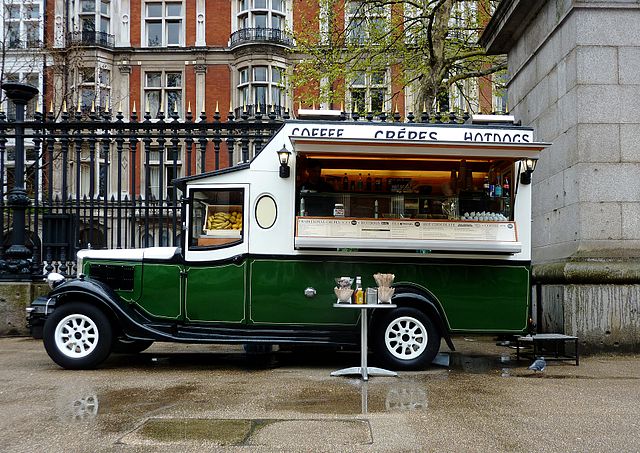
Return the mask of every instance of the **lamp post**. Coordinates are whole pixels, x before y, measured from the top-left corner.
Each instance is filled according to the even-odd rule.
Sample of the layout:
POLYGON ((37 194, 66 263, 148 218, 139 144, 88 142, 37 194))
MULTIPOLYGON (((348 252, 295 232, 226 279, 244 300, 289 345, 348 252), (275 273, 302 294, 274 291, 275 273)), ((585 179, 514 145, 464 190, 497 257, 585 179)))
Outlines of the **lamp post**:
POLYGON ((38 89, 29 85, 18 83, 2 83, 1 87, 5 92, 8 99, 16 105, 15 131, 15 167, 14 186, 9 190, 7 198, 8 205, 13 211, 11 245, 5 252, 4 274, 11 274, 14 278, 19 276, 30 277, 30 264, 29 260, 31 253, 25 244, 25 212, 30 203, 25 188, 25 177, 24 124, 26 104, 38 93, 38 89))

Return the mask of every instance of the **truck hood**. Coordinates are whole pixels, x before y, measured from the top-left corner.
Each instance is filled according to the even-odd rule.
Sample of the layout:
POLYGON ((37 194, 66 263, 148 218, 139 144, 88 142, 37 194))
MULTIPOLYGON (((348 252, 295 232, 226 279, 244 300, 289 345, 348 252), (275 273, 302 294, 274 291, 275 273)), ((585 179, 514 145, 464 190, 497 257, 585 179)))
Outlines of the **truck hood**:
POLYGON ((125 249, 114 249, 102 250, 86 249, 80 250, 77 254, 78 260, 83 260, 88 258, 113 260, 117 259, 131 261, 141 261, 145 259, 169 259, 173 257, 177 251, 177 247, 151 247, 149 248, 125 249))

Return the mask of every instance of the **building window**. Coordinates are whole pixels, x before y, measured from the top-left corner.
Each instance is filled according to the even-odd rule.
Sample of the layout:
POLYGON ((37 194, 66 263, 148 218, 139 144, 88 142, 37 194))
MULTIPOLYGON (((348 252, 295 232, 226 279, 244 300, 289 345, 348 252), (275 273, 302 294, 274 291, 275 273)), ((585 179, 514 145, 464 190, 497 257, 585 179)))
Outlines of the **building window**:
POLYGON ((155 148, 150 151, 149 162, 149 176, 150 180, 147 186, 149 191, 148 194, 152 200, 159 200, 162 192, 162 199, 166 201, 173 201, 174 197, 174 187, 172 183, 173 180, 182 176, 182 150, 180 147, 175 154, 172 146, 167 146, 165 150, 162 169, 160 163, 159 149, 155 148), (162 187, 160 183, 160 171, 163 177, 162 187))
POLYGON ((375 4, 364 1, 350 1, 346 10, 345 26, 346 28, 347 39, 350 44, 363 44, 368 40, 374 41, 386 35, 386 25, 388 14, 386 7, 382 4, 375 4))
POLYGON ((11 49, 22 48, 32 48, 41 46, 42 41, 41 30, 41 6, 39 2, 23 1, 16 1, 14 2, 4 2, 5 43, 7 47, 11 49))
POLYGON ((145 110, 148 110, 153 118, 157 117, 159 111, 163 111, 167 115, 177 111, 179 116, 182 116, 182 72, 154 71, 145 73, 144 85, 145 89, 145 110))
POLYGON ((386 106, 387 94, 387 76, 385 72, 379 71, 368 72, 358 71, 354 76, 350 85, 349 90, 351 111, 360 113, 371 112, 375 114, 379 114, 387 110, 386 106))
POLYGON ((69 168, 70 180, 72 180, 70 193, 72 197, 79 196, 81 199, 85 197, 97 196, 104 199, 108 191, 113 194, 114 188, 106 186, 109 179, 109 168, 112 164, 107 165, 106 157, 102 145, 97 143, 92 161, 88 143, 83 143, 80 151, 79 164, 77 161, 78 156, 74 153, 69 168), (92 173, 93 175, 93 189, 91 185, 92 173), (77 169, 76 165, 79 165, 79 175, 77 169))
POLYGON ((110 9, 111 5, 110 0, 81 0, 80 3, 79 19, 82 32, 100 32, 108 34, 110 33, 110 19, 111 13, 110 9))
MULTIPOLYGON (((33 197, 35 194, 35 177, 37 172, 41 175, 40 171, 36 165, 37 155, 34 148, 30 146, 25 146, 25 167, 24 186, 28 196, 33 197)), ((7 192, 13 188, 15 184, 15 146, 6 146, 5 163, 6 172, 4 184, 4 196, 7 197, 7 192)))
POLYGON ((284 69, 276 66, 266 65, 258 65, 239 69, 239 82, 237 87, 238 97, 238 105, 243 107, 248 106, 259 106, 261 112, 265 113, 271 110, 272 107, 281 107, 285 104, 284 85, 284 69))
POLYGON ((155 47, 178 46, 183 45, 184 25, 184 19, 183 6, 182 2, 168 1, 146 1, 144 11, 146 35, 146 45, 149 47, 155 47))
POLYGON ((249 28, 264 29, 272 28, 271 29, 283 31, 285 27, 285 9, 284 0, 238 0, 237 28, 240 30, 249 28))
POLYGON ((86 112, 93 108, 97 109, 102 108, 108 108, 111 85, 111 75, 110 70, 102 68, 88 67, 78 69, 78 92, 80 107, 86 112))
MULTIPOLYGON (((13 73, 5 74, 5 81, 15 83, 19 82, 28 84, 37 88, 41 91, 40 76, 38 73, 28 73, 25 72, 21 73, 13 73)), ((25 119, 29 120, 33 119, 38 104, 39 96, 37 95, 32 98, 26 106, 25 115, 25 119)), ((15 103, 6 100, 6 105, 7 119, 14 120, 16 116, 15 103)))
POLYGON ((494 74, 492 78, 493 106, 493 112, 508 112, 508 97, 507 88, 508 78, 507 74, 503 72, 503 73, 494 74))

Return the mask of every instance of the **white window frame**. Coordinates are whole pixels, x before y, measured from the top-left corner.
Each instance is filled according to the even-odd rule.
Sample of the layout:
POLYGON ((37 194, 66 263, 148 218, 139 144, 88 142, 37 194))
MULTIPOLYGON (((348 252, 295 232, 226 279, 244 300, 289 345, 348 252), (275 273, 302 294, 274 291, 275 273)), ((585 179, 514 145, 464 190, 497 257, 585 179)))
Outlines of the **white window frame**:
POLYGON ((186 21, 186 6, 185 1, 167 0, 145 0, 142 5, 143 10, 141 15, 142 17, 142 47, 150 48, 165 47, 180 47, 185 45, 186 21), (151 23, 159 23, 161 26, 161 39, 158 44, 150 45, 149 41, 148 28, 151 23), (169 32, 168 28, 171 23, 179 22, 179 43, 168 43, 169 32), (160 16, 148 16, 148 5, 160 5, 161 10, 160 16), (168 5, 175 5, 180 4, 181 11, 181 15, 168 15, 168 5))
POLYGON ((77 101, 83 111, 87 112, 93 107, 91 102, 85 103, 85 98, 83 95, 84 90, 93 90, 92 100, 95 104, 96 112, 100 107, 108 109, 111 90, 111 70, 103 65, 96 65, 98 66, 82 67, 78 68, 77 73, 77 101), (84 73, 89 74, 93 71, 93 80, 84 80, 84 73), (102 77, 103 71, 109 72, 109 79, 105 82, 102 77))
POLYGON ((391 11, 388 5, 380 6, 374 5, 362 0, 348 0, 345 5, 345 33, 348 44, 355 45, 363 44, 371 38, 371 32, 373 24, 378 20, 381 20, 386 28, 386 24, 391 20, 391 11), (361 31, 356 33, 359 29, 361 31))
POLYGON ((111 18, 112 14, 112 7, 113 3, 112 0, 79 0, 77 4, 78 12, 77 11, 78 19, 78 30, 82 32, 86 31, 99 33, 112 34, 111 28, 112 28, 111 18), (84 20, 89 18, 93 18, 93 30, 87 29, 85 30, 83 26, 84 20), (93 11, 83 11, 83 1, 93 4, 93 11), (109 21, 107 29, 103 29, 103 20, 109 21), (103 3, 108 4, 106 12, 102 10, 103 3))
POLYGON ((43 8, 43 2, 38 0, 15 0, 10 2, 2 2, 2 15, 4 32, 3 34, 7 43, 7 49, 23 49, 38 48, 42 46, 43 40, 43 21, 41 18, 44 13, 43 8), (16 45, 11 45, 8 34, 9 24, 13 25, 17 24, 17 28, 18 32, 16 45), (9 8, 17 8, 19 17, 11 18, 9 12, 9 8), (29 39, 29 28, 35 28, 37 31, 35 39, 29 39))
POLYGON ((286 30, 287 20, 287 5, 285 0, 264 0, 266 7, 256 7, 255 5, 257 0, 236 0, 236 6, 237 10, 235 23, 236 31, 249 28, 258 28, 279 30, 283 32, 286 30), (256 24, 256 16, 266 15, 266 27, 258 27, 256 24), (273 25, 276 17, 281 21, 280 26, 275 28, 273 25), (273 7, 276 2, 280 3, 282 7, 280 10, 273 7))
MULTIPOLYGON (((166 117, 170 117, 174 111, 175 105, 169 105, 168 93, 173 92, 179 92, 179 101, 177 106, 178 116, 182 119, 184 110, 184 74, 182 70, 166 70, 158 69, 156 70, 147 70, 142 73, 143 99, 143 103, 145 114, 148 107, 151 108, 151 104, 148 100, 148 93, 153 92, 159 92, 159 110, 162 110, 166 117), (160 87, 148 86, 148 74, 160 74, 160 87), (169 86, 168 79, 168 74, 180 75, 180 86, 169 86)), ((155 119, 158 112, 150 112, 152 118, 155 119)))
POLYGON ((363 82, 360 82, 354 77, 349 86, 347 92, 347 103, 351 112, 355 112, 354 105, 354 97, 352 93, 356 91, 364 91, 364 107, 361 111, 358 107, 358 113, 362 115, 371 111, 377 114, 383 111, 389 111, 389 107, 390 77, 388 69, 387 71, 360 71, 363 82), (372 102, 372 93, 377 91, 384 91, 381 109, 373 109, 372 102), (383 82, 379 83, 374 78, 375 74, 383 74, 383 82))
POLYGON ((266 87, 266 105, 260 104, 261 111, 266 114, 272 106, 285 107, 287 101, 285 87, 285 79, 286 67, 271 63, 259 64, 253 64, 239 67, 237 73, 236 96, 238 106, 242 107, 250 105, 257 105, 256 98, 256 87, 266 87), (267 68, 267 80, 255 80, 255 68, 267 68), (274 101, 275 90, 280 90, 280 99, 274 101), (276 81, 274 75, 274 71, 279 71, 280 80, 276 81), (247 78, 243 82, 243 72, 247 70, 247 78), (245 92, 249 94, 245 98, 245 92))
MULTIPOLYGON (((183 158, 185 150, 183 144, 178 144, 178 159, 176 160, 177 174, 171 178, 167 173, 173 170, 173 158, 170 156, 173 149, 173 144, 165 144, 165 157, 163 162, 164 168, 164 190, 163 201, 172 201, 171 196, 169 193, 171 179, 178 178, 183 175, 183 158)), ((150 181, 145 182, 145 186, 150 188, 152 199, 159 200, 160 191, 159 180, 159 170, 160 163, 159 154, 159 148, 157 144, 152 144, 149 157, 149 173, 150 181)), ((142 163, 141 169, 146 165, 146 152, 141 153, 142 163)), ((146 178, 146 170, 142 173, 146 178)), ((146 193, 143 195, 146 197, 146 193)))

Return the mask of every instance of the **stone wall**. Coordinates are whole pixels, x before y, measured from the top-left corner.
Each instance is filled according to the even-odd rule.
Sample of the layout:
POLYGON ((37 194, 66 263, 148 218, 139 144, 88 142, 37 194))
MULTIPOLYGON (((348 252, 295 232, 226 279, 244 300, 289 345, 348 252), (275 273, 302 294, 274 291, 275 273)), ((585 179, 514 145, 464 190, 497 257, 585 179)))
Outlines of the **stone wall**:
POLYGON ((509 53, 509 66, 512 78, 509 88, 509 99, 512 113, 526 124, 535 127, 537 138, 554 144, 543 153, 533 177, 533 260, 537 263, 580 257, 619 257, 640 256, 640 120, 637 107, 640 101, 640 6, 630 2, 586 2, 548 1, 509 53))
POLYGON ((28 335, 29 331, 26 327, 26 314, 25 309, 36 297, 46 294, 49 290, 47 283, 14 282, 0 282, 0 336, 28 335))
POLYGON ((543 154, 533 175, 532 224, 533 277, 539 289, 542 318, 537 321, 547 331, 561 331, 579 336, 591 348, 613 348, 640 349, 638 312, 640 308, 640 148, 640 3, 631 0, 589 1, 561 0, 512 0, 502 3, 486 42, 493 48, 508 52, 508 63, 511 79, 508 89, 510 111, 524 124, 534 127, 537 140, 553 143, 543 154))
POLYGON ((543 330, 564 333, 578 336, 583 350, 592 351, 640 351, 640 285, 590 285, 570 284, 568 285, 545 285, 543 292, 543 316, 541 322, 543 330))

